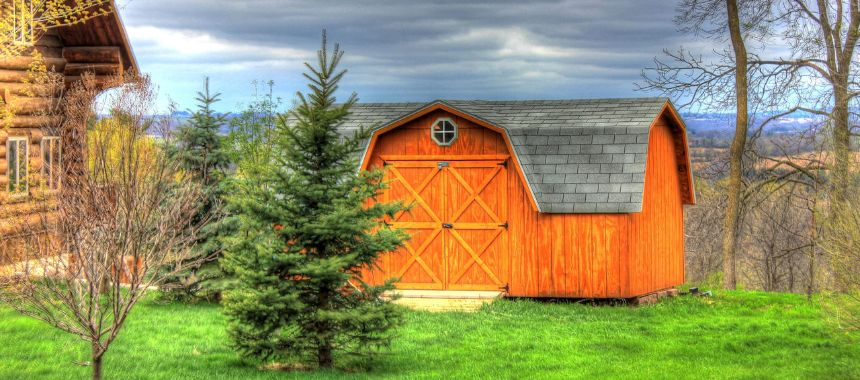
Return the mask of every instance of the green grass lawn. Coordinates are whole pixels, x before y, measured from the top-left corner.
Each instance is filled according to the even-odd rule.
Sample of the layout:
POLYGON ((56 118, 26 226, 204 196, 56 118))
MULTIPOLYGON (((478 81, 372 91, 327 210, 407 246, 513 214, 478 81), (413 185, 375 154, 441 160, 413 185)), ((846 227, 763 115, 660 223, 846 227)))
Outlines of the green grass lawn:
MULTIPOLYGON (((475 314, 410 312, 391 351, 377 359, 369 371, 293 372, 262 371, 239 360, 226 344, 225 321, 217 306, 145 303, 138 305, 126 328, 106 356, 105 375, 108 379, 214 379, 445 378, 573 378, 577 377, 618 378, 729 378, 736 379, 791 378, 829 379, 860 378, 860 348, 855 337, 836 332, 824 322, 819 307, 796 295, 743 292, 731 292, 709 299, 683 297, 640 308, 538 303, 531 301, 500 301, 475 314)), ((76 338, 14 313, 6 307, 0 307, 0 379, 72 379, 89 377, 89 369, 73 363, 88 361, 88 347, 76 338)))

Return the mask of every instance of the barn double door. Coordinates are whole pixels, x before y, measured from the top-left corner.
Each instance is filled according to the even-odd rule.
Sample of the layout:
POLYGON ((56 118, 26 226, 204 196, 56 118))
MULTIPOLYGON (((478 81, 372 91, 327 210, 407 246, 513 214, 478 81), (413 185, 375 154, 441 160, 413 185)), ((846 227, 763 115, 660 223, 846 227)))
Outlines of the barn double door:
POLYGON ((406 289, 496 290, 506 286, 509 269, 507 221, 507 170, 505 157, 459 156, 422 157, 400 156, 383 156, 389 188, 386 192, 386 201, 402 200, 410 208, 394 217, 390 222, 395 227, 405 229, 412 236, 399 251, 389 254, 385 263, 389 276, 400 279, 396 286, 406 289))

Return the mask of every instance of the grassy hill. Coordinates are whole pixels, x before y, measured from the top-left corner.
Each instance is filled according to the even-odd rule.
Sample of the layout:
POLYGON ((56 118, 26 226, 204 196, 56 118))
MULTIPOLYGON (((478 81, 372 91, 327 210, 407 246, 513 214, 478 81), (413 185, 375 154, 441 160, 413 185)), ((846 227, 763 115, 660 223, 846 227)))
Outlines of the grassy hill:
MULTIPOLYGON (((474 314, 410 312, 391 351, 374 362, 342 361, 348 368, 332 372, 282 372, 258 370, 254 365, 241 362, 227 345, 223 317, 216 305, 158 304, 150 301, 139 305, 122 334, 107 356, 105 378, 140 379, 220 379, 449 378, 648 378, 696 379, 703 378, 820 378, 835 379, 860 377, 860 337, 837 332, 823 320, 820 307, 799 295, 750 292, 719 292, 715 298, 682 297, 639 308, 540 303, 532 301, 500 301, 474 314), (369 365, 370 371, 357 369, 369 365)), ((89 377, 88 368, 73 363, 88 361, 88 346, 76 339, 0 306, 0 379, 24 378, 67 379, 89 377)))

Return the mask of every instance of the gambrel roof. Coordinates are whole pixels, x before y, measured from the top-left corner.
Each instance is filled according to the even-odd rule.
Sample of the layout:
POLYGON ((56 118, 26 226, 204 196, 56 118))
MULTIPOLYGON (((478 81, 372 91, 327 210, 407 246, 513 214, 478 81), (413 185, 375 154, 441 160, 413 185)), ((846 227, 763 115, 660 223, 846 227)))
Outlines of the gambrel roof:
MULTIPOLYGON (((461 112, 485 124, 500 128, 506 135, 539 211, 547 213, 628 213, 641 211, 650 128, 655 121, 668 108, 677 119, 682 131, 686 130, 667 98, 633 98, 625 99, 547 100, 525 101, 483 101, 439 100, 428 103, 387 103, 355 104, 349 118, 341 127, 344 134, 363 126, 376 130, 375 134, 440 107, 461 112)), ((686 167, 689 195, 684 197, 687 203, 694 203, 688 154, 686 167)), ((367 144, 362 160, 366 158, 367 144)))

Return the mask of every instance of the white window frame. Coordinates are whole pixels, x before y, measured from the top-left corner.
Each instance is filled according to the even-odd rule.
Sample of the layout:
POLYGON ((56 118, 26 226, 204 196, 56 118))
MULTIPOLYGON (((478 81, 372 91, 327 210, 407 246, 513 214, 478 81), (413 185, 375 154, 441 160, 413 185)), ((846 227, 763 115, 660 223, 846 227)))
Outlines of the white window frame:
POLYGON ((7 138, 6 157, 7 169, 6 174, 8 182, 5 190, 13 195, 26 196, 29 192, 29 182, 27 178, 30 174, 29 161, 29 138, 25 136, 11 136, 7 138), (23 156, 23 165, 26 173, 24 179, 23 190, 11 191, 12 184, 11 171, 12 164, 16 165, 16 172, 15 185, 16 189, 20 189, 21 183, 21 162, 23 156), (9 160, 10 153, 12 149, 12 145, 20 143, 21 141, 25 142, 23 155, 21 151, 16 151, 16 158, 17 162, 13 163, 9 160))
MULTIPOLYGON (((430 130, 431 138, 437 145, 442 146, 450 146, 457 140, 458 136, 458 131, 459 127, 451 118, 443 117, 435 120, 431 125, 430 130), (442 122, 448 122, 453 128, 453 135, 450 141, 446 142, 438 140, 436 136, 435 126, 442 122)), ((443 130, 441 132, 444 137, 448 132, 443 130)))
POLYGON ((34 27, 34 22, 32 18, 35 12, 32 2, 29 3, 29 9, 22 8, 26 5, 13 2, 12 23, 11 37, 14 45, 23 46, 33 46, 35 42, 34 27))
POLYGON ((61 186, 59 173, 53 173, 53 169, 62 170, 62 139, 58 136, 46 136, 42 138, 40 147, 41 149, 42 160, 41 175, 44 186, 49 190, 58 190, 61 186), (57 150, 56 155, 51 154, 55 152, 48 152, 46 156, 46 148, 49 150, 52 146, 51 142, 56 142, 55 146, 57 150), (59 162, 54 163, 52 162, 55 156, 59 162))

